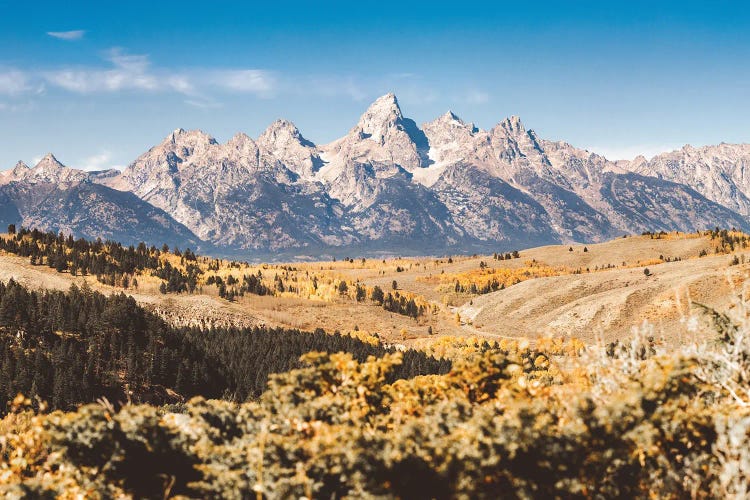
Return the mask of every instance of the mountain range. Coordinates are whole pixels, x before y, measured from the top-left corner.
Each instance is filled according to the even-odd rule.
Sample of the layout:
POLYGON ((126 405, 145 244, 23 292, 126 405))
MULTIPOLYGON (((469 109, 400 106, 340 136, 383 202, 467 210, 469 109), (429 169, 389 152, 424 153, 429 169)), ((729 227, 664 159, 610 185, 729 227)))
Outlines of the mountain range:
POLYGON ((0 174, 0 224, 12 223, 84 236, 187 247, 215 254, 259 258, 303 258, 344 255, 430 255, 495 251, 566 242, 597 242, 627 233, 664 230, 694 231, 716 226, 750 230, 750 144, 688 147, 647 160, 613 161, 563 142, 544 140, 513 116, 485 131, 449 112, 421 126, 404 116, 394 94, 379 97, 345 136, 327 145, 312 144, 290 121, 277 120, 255 140, 240 132, 224 144, 202 131, 177 129, 122 170, 91 172, 64 167, 51 153, 32 168, 21 162, 0 174))

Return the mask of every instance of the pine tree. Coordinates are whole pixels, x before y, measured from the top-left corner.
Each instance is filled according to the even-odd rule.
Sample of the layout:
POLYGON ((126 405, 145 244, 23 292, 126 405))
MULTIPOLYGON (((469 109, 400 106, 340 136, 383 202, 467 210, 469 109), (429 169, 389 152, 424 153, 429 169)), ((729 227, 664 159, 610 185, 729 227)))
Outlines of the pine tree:
POLYGON ((371 295, 371 300, 381 305, 383 304, 384 297, 384 293, 382 289, 378 286, 374 286, 372 290, 371 295))

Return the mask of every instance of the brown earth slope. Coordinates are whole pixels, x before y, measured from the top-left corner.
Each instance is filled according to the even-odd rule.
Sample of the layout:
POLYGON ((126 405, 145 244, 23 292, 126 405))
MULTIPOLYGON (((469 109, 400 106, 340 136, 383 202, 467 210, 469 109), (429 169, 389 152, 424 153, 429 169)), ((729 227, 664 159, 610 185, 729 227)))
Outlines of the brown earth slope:
MULTIPOLYGON (((363 332, 377 333, 388 341, 409 344, 426 342, 443 335, 477 335, 491 338, 555 336, 576 337, 590 342, 598 337, 609 340, 626 335, 645 320, 651 323, 657 336, 665 336, 670 343, 680 342, 685 329, 681 323, 689 313, 691 300, 723 310, 730 307, 735 297, 740 294, 750 269, 739 246, 735 252, 740 264, 731 265, 734 255, 714 253, 717 242, 704 235, 671 234, 663 237, 633 236, 595 245, 559 245, 522 250, 517 259, 497 260, 490 256, 363 260, 290 264, 290 279, 312 273, 354 283, 380 287, 389 292, 395 279, 399 290, 422 298, 435 309, 417 320, 387 311, 368 300, 359 303, 349 297, 318 298, 246 295, 231 303, 218 297, 215 286, 203 286, 197 294, 159 294, 157 278, 143 275, 138 291, 128 290, 138 301, 178 324, 207 325, 275 325, 312 330, 319 327, 328 330, 352 331, 356 326, 363 332), (494 271, 521 277, 521 282, 486 295, 453 292, 453 279, 470 280, 494 271), (558 275, 538 278, 524 274, 540 266, 558 275), (643 274, 647 266, 651 275, 643 274)), ((83 278, 60 274, 45 266, 31 266, 26 259, 0 254, 0 280, 15 279, 30 287, 66 290, 72 283, 83 284, 83 278)), ((91 287, 106 293, 123 290, 103 285, 90 276, 87 281, 91 287)), ((263 267, 266 276, 284 272, 280 266, 263 267)), ((238 272, 229 266, 218 273, 238 272)), ((257 272, 255 266, 241 272, 257 272)))

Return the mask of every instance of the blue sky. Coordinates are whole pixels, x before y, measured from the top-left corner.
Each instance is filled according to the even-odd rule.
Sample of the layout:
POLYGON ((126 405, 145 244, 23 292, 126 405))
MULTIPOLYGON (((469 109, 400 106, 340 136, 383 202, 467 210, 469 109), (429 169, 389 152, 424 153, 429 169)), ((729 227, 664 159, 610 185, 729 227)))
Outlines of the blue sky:
POLYGON ((50 151, 68 165, 81 168, 124 166, 176 128, 201 128, 223 142, 239 130, 256 137, 272 120, 283 117, 295 122, 306 137, 321 144, 345 134, 372 100, 386 92, 395 91, 405 114, 421 124, 449 110, 485 129, 514 113, 545 138, 565 140, 616 159, 678 147, 686 143, 750 142, 750 6, 740 1, 518 2, 291 2, 117 2, 0 2, 0 169, 12 167, 19 158, 29 163, 50 151))

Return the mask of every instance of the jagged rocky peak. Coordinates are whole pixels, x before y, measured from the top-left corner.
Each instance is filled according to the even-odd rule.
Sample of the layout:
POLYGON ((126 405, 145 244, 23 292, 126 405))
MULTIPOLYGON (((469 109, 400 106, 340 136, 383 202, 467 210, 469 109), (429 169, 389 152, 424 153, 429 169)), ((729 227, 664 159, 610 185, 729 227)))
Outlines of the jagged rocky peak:
POLYGON ((361 117, 356 128, 362 134, 378 142, 382 143, 383 139, 388 135, 389 130, 397 125, 403 118, 403 116, 396 97, 392 92, 378 98, 372 103, 361 117))
POLYGON ((304 147, 309 147, 314 148, 315 144, 304 138, 297 127, 290 121, 283 119, 278 119, 271 124, 258 138, 258 142, 271 149, 275 149, 278 147, 287 147, 291 144, 298 144, 304 147))
POLYGON ((67 167, 60 162, 52 153, 48 153, 31 169, 21 162, 17 164, 13 171, 16 180, 23 180, 32 183, 74 183, 83 181, 89 179, 90 174, 81 170, 74 169, 67 167))
POLYGON ((171 145, 175 146, 190 147, 215 145, 218 144, 215 138, 199 129, 191 130, 186 130, 181 128, 177 128, 165 138, 161 145, 166 146, 171 145))
POLYGON ((252 138, 245 133, 243 132, 238 132, 227 142, 238 142, 242 143, 247 142, 254 142, 252 138))
POLYGON ((489 131, 490 140, 497 151, 502 151, 501 156, 506 160, 510 160, 520 158, 530 154, 536 157, 540 166, 544 165, 548 162, 543 158, 544 153, 534 132, 526 129, 519 116, 513 115, 501 121, 489 131))
POLYGON ((421 125, 429 141, 430 149, 430 158, 436 162, 457 161, 474 155, 477 147, 475 143, 476 135, 480 131, 471 123, 466 123, 450 110, 433 121, 421 125))
POLYGON ((407 149, 427 149, 427 142, 423 132, 419 129, 414 121, 404 117, 396 97, 392 92, 376 99, 367 109, 349 135, 354 137, 358 140, 370 140, 382 146, 391 147, 408 147, 403 141, 409 141, 414 144, 407 149))
POLYGON ((191 156, 204 154, 212 148, 218 146, 216 139, 201 130, 187 130, 179 128, 170 133, 158 146, 151 149, 147 154, 164 155, 175 155, 180 158, 185 158, 191 156))
POLYGON ((229 156, 250 157, 254 158, 257 154, 257 143, 245 133, 239 132, 226 142, 226 144, 220 148, 224 153, 229 156))
POLYGON ((639 155, 629 162, 629 166, 636 171, 640 171, 647 167, 648 161, 645 156, 639 155))
MULTIPOLYGON (((433 123, 439 123, 444 124, 450 126, 458 126, 464 128, 467 124, 457 115, 452 111, 448 111, 436 119, 433 123)), ((473 123, 472 126, 473 129, 473 123)))
POLYGON ((271 155, 296 174, 305 177, 313 176, 324 164, 320 158, 318 149, 316 145, 303 137, 298 128, 291 121, 280 119, 273 122, 258 138, 258 144, 260 148, 271 155))
POLYGON ((261 135, 260 137, 274 137, 280 135, 288 135, 295 136, 299 135, 299 131, 293 122, 282 118, 280 118, 271 123, 261 135))
POLYGON ((429 165, 430 161, 428 156, 429 142, 425 134, 413 120, 404 117, 395 95, 390 93, 380 97, 373 102, 346 136, 320 148, 331 160, 331 168, 328 173, 335 177, 355 161, 381 164, 394 164, 409 170, 429 165))
POLYGON ((30 168, 22 161, 18 161, 15 166, 11 169, 5 170, 0 172, 0 185, 3 185, 13 181, 17 181, 23 179, 30 172, 30 168))
POLYGON ((244 132, 238 132, 230 139, 227 141, 227 145, 238 146, 249 144, 253 144, 256 142, 244 132))
POLYGON ((29 171, 31 169, 30 168, 26 163, 21 160, 19 160, 13 168, 12 171, 13 175, 21 175, 29 171))
POLYGON ((452 111, 450 110, 440 117, 443 119, 453 121, 457 121, 463 123, 462 120, 452 111))
POLYGON ((34 168, 34 170, 39 171, 53 172, 62 169, 66 167, 60 162, 57 159, 52 153, 47 153, 37 164, 34 168))
POLYGON ((473 134, 479 132, 479 129, 472 123, 468 123, 464 121, 456 114, 452 111, 448 111, 431 122, 424 123, 422 126, 423 130, 429 135, 429 131, 434 133, 438 130, 445 131, 449 133, 452 131, 463 131, 473 134))
POLYGON ((494 129, 503 131, 506 135, 511 136, 517 136, 521 134, 525 134, 527 132, 519 116, 513 115, 500 122, 494 129))

